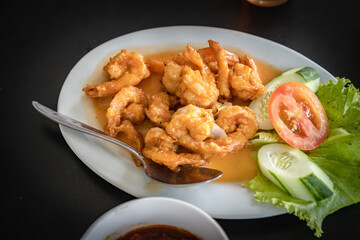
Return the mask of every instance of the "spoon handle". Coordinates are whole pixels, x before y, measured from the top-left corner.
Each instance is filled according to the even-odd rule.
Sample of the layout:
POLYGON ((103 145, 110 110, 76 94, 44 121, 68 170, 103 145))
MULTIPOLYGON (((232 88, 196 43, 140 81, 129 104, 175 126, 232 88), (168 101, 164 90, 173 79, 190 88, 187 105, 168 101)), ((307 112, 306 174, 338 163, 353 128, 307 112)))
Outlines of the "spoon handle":
POLYGON ((87 134, 97 137, 115 144, 119 145, 133 154, 143 162, 143 158, 141 152, 129 145, 115 138, 108 135, 102 131, 99 130, 86 124, 71 118, 55 111, 35 101, 32 101, 32 104, 39 113, 53 121, 65 126, 87 134))

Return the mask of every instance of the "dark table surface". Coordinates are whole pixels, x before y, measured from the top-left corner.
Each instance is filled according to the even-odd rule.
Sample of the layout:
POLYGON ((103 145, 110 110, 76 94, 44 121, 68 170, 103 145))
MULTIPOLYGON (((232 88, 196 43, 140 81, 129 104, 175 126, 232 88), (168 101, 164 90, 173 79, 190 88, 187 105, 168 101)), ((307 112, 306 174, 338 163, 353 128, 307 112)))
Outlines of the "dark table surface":
MULTIPOLYGON (((2 190, 2 218, 6 223, 6 228, 2 231, 17 239, 79 239, 89 226, 103 213, 119 204, 135 198, 108 183, 84 165, 71 150, 63 139, 58 126, 39 115, 30 104, 33 98, 56 110, 59 93, 65 78, 77 61, 93 48, 111 39, 134 31, 162 26, 189 25, 214 26, 246 32, 278 42, 306 56, 328 70, 332 75, 351 79, 357 88, 360 86, 359 48, 360 44, 359 14, 355 0, 331 1, 291 0, 284 5, 272 8, 259 8, 241 0, 229 1, 48 1, 20 3, 16 1, 3 1, 1 15, 3 28, 2 47, 2 75, 0 89, 1 134, 3 138, 1 161, 3 165, 1 174, 2 190)), ((303 221, 292 215, 286 214, 269 218, 246 220, 230 220, 216 219, 221 225, 231 239, 316 239, 303 221)), ((356 204, 342 209, 328 216, 323 223, 323 239, 360 239, 359 223, 360 205, 356 204)))

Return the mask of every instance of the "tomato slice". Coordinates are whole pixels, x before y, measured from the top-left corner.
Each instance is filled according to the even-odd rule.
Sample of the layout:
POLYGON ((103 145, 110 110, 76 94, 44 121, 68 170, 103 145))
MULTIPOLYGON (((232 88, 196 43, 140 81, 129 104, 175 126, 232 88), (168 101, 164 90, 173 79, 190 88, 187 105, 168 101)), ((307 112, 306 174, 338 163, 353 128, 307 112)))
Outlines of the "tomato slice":
POLYGON ((319 146, 328 136, 329 126, 327 117, 323 107, 320 101, 310 88, 309 88, 303 84, 295 82, 287 82, 278 87, 272 94, 269 99, 268 108, 269 117, 276 131, 285 142, 294 147, 303 150, 310 150, 319 146))

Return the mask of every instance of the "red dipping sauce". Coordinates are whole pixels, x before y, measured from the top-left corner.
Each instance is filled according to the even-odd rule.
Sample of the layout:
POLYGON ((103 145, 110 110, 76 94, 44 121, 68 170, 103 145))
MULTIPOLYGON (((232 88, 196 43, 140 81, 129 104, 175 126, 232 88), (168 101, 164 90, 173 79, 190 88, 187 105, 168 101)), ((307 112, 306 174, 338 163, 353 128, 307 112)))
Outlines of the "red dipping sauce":
POLYGON ((132 230, 116 239, 119 240, 200 240, 200 238, 199 238, 190 232, 184 229, 169 225, 150 225, 148 226, 140 227, 133 230, 132 230))

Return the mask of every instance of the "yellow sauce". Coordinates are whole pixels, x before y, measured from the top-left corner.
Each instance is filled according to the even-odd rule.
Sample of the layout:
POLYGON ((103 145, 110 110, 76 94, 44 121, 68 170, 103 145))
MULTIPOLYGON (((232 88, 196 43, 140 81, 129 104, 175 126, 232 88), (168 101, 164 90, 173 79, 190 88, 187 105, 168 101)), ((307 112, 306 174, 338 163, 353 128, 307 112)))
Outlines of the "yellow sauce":
MULTIPOLYGON (((221 170, 224 174, 217 182, 245 182, 253 178, 257 174, 258 168, 256 163, 251 154, 252 151, 250 147, 245 147, 237 153, 230 154, 222 158, 215 156, 210 157, 207 167, 221 170)), ((151 74, 149 78, 142 80, 137 86, 145 91, 148 96, 161 92, 165 90, 161 82, 162 75, 158 74, 151 74)), ((105 127, 107 122, 106 115, 106 111, 113 97, 97 98, 93 99, 93 103, 95 114, 100 125, 105 127)), ((257 65, 259 74, 263 84, 265 84, 276 76, 282 72, 268 64, 258 60, 254 59, 257 65)), ((168 51, 155 54, 145 55, 146 59, 151 57, 163 61, 169 60, 179 52, 177 51, 168 51)), ((136 127, 144 136, 148 129, 153 126, 147 121, 146 122, 136 127)), ((120 134, 119 138, 124 141, 127 142, 126 136, 120 134)), ((242 52, 236 51, 232 51, 240 55, 242 54, 242 52)), ((246 103, 241 103, 239 104, 243 105, 246 103)), ((99 80, 100 82, 104 80, 99 80)))

